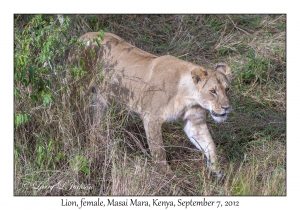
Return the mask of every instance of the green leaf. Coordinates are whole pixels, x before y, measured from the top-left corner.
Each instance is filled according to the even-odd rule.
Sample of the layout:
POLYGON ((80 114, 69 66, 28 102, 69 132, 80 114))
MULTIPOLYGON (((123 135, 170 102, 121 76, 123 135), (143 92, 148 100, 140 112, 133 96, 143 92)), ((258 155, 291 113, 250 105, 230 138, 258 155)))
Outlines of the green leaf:
POLYGON ((92 48, 91 47, 90 52, 91 54, 93 58, 94 58, 96 54, 94 49, 92 48))
POLYGON ((65 38, 67 39, 68 38, 66 32, 65 31, 61 31, 65 38))
POLYGON ((43 147, 42 146, 38 146, 38 153, 42 153, 43 151, 43 147))
POLYGON ((29 117, 28 114, 23 114, 25 115, 21 114, 17 114, 14 116, 15 126, 19 127, 17 126, 24 124, 28 121, 29 121, 29 117))
POLYGON ((48 146, 48 150, 50 153, 53 149, 53 140, 51 139, 48 146))
POLYGON ((99 48, 101 48, 102 45, 101 44, 97 38, 93 40, 97 41, 96 42, 99 48))
POLYGON ((104 32, 105 31, 101 30, 99 31, 99 35, 98 36, 102 39, 100 40, 104 40, 104 32))
POLYGON ((19 153, 16 149, 15 151, 14 155, 15 153, 15 158, 18 158, 19 157, 19 153))
POLYGON ((55 158, 54 159, 55 162, 57 163, 58 162, 65 157, 65 155, 59 152, 55 158))
POLYGON ((28 74, 29 79, 29 83, 33 81, 34 79, 34 72, 35 74, 34 69, 31 65, 30 67, 29 65, 28 70, 29 76, 28 74))
POLYGON ((20 91, 19 90, 15 88, 14 91, 14 96, 17 98, 15 99, 20 99, 20 91))
POLYGON ((48 42, 47 42, 45 46, 46 51, 49 52, 50 50, 50 44, 52 43, 48 42))
POLYGON ((43 147, 42 146, 38 146, 38 150, 37 153, 38 151, 37 158, 37 162, 40 167, 41 165, 41 164, 43 153, 43 147))
POLYGON ((24 123, 28 121, 29 118, 27 114, 24 114, 23 117, 24 123))
POLYGON ((45 63, 44 62, 46 58, 45 54, 43 52, 40 56, 40 59, 41 63, 45 63))
POLYGON ((86 166, 84 166, 80 168, 80 172, 81 171, 87 174, 90 174, 90 171, 88 167, 86 166))
POLYGON ((30 97, 34 102, 37 102, 38 100, 38 96, 35 94, 31 94, 30 97))
POLYGON ((29 44, 26 44, 25 47, 25 51, 28 52, 29 48, 29 44))
POLYGON ((51 97, 52 99, 52 95, 50 94, 43 94, 42 98, 43 96, 43 103, 46 108, 50 103, 52 101, 51 97))
POLYGON ((24 64, 22 60, 22 58, 23 57, 19 56, 19 60, 22 66, 24 64))

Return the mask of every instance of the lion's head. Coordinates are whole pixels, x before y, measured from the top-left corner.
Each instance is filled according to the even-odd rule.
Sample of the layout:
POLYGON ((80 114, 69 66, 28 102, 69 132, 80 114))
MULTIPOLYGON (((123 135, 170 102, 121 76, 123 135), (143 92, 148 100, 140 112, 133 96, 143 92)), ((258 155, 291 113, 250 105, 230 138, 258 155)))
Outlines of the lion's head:
POLYGON ((200 67, 194 68, 191 72, 192 78, 195 85, 198 93, 198 97, 199 101, 198 102, 202 107, 210 111, 211 115, 215 121, 220 122, 224 122, 227 118, 228 113, 231 111, 231 103, 229 97, 229 93, 230 89, 228 80, 231 73, 231 69, 227 64, 223 63, 216 64, 216 70, 206 70, 200 67))

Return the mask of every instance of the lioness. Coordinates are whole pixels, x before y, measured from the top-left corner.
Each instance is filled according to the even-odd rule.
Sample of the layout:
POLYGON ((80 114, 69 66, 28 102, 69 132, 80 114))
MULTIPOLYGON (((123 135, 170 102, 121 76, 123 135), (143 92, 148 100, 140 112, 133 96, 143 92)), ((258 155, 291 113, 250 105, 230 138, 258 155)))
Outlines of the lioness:
POLYGON ((161 127, 163 123, 180 119, 184 121, 184 131, 192 143, 206 155, 208 169, 219 177, 223 176, 217 165, 216 159, 217 157, 215 144, 206 125, 206 110, 208 110, 215 121, 222 122, 226 120, 228 114, 231 110, 231 104, 228 96, 229 88, 228 76, 231 72, 230 67, 224 63, 217 64, 215 70, 208 69, 192 63, 184 61, 169 55, 158 57, 141 50, 124 41, 122 38, 110 33, 105 33, 103 40, 99 38, 99 33, 95 32, 84 34, 80 39, 86 44, 79 54, 84 61, 85 68, 91 72, 100 69, 101 74, 104 75, 104 80, 99 84, 95 78, 90 84, 90 88, 95 88, 98 96, 98 100, 103 107, 108 105, 112 101, 125 104, 132 111, 139 114, 142 119, 151 153, 155 161, 162 163, 167 166, 166 159, 166 154, 163 143, 161 127))

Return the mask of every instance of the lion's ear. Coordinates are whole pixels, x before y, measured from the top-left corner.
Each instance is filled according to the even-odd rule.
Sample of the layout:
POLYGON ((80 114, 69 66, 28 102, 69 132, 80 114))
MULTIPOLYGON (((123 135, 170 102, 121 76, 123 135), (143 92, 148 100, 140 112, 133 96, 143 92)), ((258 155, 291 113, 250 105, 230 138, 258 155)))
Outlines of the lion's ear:
POLYGON ((225 63, 218 63, 216 66, 216 70, 224 74, 225 74, 225 75, 229 80, 231 76, 231 68, 225 63))
POLYGON ((191 73, 192 78, 195 84, 195 85, 199 83, 201 81, 205 79, 206 79, 207 75, 207 72, 201 68, 196 68, 192 70, 191 73))

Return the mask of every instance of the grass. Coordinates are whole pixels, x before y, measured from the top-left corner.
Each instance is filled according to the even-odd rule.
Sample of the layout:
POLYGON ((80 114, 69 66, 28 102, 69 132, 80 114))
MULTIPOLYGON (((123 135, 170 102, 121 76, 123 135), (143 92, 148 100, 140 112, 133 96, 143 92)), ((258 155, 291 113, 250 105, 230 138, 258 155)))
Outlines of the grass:
MULTIPOLYGON (((163 125, 163 136, 170 165, 175 175, 169 174, 161 174, 152 161, 141 120, 125 109, 110 107, 103 120, 93 122, 93 105, 90 98, 83 95, 85 87, 80 87, 84 82, 79 81, 68 85, 64 90, 59 92, 51 106, 35 106, 26 101, 26 97, 21 92, 19 97, 25 100, 21 103, 15 98, 14 112, 27 111, 29 118, 15 126, 14 133, 14 195, 179 195, 286 195, 286 48, 285 44, 286 32, 286 15, 74 15, 70 16, 72 28, 67 36, 79 36, 89 31, 97 31, 101 29, 114 33, 141 49, 159 56, 169 54, 211 68, 218 62, 225 61, 231 66, 233 73, 231 84, 233 111, 226 123, 216 124, 208 115, 207 123, 217 147, 217 151, 226 177, 225 181, 221 183, 211 179, 206 172, 204 156, 189 142, 183 131, 183 122, 179 121, 163 125)), ((15 84, 22 91, 21 85, 15 84)))

